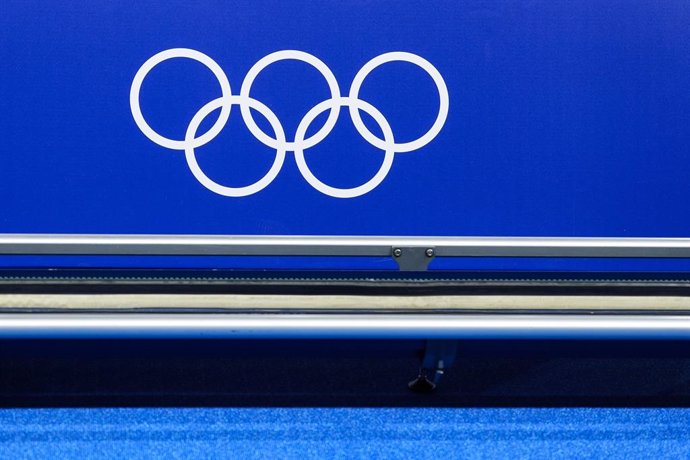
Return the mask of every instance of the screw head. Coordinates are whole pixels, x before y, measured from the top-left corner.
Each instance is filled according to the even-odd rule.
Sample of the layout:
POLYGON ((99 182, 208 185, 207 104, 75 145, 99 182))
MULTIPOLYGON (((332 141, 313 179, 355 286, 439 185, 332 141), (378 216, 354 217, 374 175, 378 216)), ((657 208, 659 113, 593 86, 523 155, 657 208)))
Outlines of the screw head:
POLYGON ((395 248, 393 251, 393 255, 396 257, 400 257, 402 254, 402 250, 399 248, 395 248))
POLYGON ((425 253, 427 257, 433 257, 434 255, 434 250, 433 248, 430 248, 426 249, 425 253))

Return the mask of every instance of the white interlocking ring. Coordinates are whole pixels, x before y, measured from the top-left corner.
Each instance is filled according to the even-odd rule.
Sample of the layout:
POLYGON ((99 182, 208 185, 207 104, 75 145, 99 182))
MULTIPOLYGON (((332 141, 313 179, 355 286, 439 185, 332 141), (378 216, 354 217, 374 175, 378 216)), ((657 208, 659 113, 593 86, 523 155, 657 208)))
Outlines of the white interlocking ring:
MULTIPOLYGON (((226 75, 217 63, 207 55, 195 50, 183 48, 176 48, 160 52, 148 59, 137 72, 133 80, 130 92, 130 106, 135 122, 144 135, 157 144, 163 147, 174 150, 185 150, 188 140, 173 140, 160 135, 149 126, 142 113, 140 106, 140 94, 141 86, 145 78, 154 67, 163 62, 175 58, 188 58, 199 62, 209 68, 217 79, 221 88, 223 98, 231 96, 231 87, 226 75)), ((200 137, 193 140, 192 147, 199 147, 211 141, 218 135, 225 125, 230 114, 231 104, 222 106, 218 119, 210 129, 200 137)))
POLYGON ((284 148, 277 148, 274 162, 268 172, 258 181, 248 186, 242 187, 230 187, 221 185, 210 179, 202 170, 197 162, 193 145, 197 129, 203 120, 212 112, 227 105, 237 104, 259 111, 269 122, 274 131, 279 144, 285 145, 285 137, 282 126, 274 113, 262 103, 254 99, 232 96, 227 99, 219 98, 207 104, 199 110, 192 119, 187 130, 185 138, 187 145, 185 152, 186 159, 191 171, 197 180, 208 189, 220 195, 232 197, 239 197, 251 195, 260 191, 272 182, 280 171, 284 162, 286 152, 284 148))
MULTIPOLYGON (((254 81, 261 71, 271 64, 284 60, 295 60, 304 62, 311 65, 322 74, 328 85, 331 95, 331 99, 336 99, 340 97, 340 91, 338 83, 333 73, 321 60, 310 54, 301 51, 291 50, 282 50, 268 55, 257 62, 247 73, 241 87, 240 95, 244 97, 250 97, 250 92, 254 81)), ((317 133, 302 141, 301 145, 297 146, 296 142, 287 144, 284 148, 292 152, 298 147, 302 149, 310 148, 323 140, 333 129, 338 119, 340 107, 336 106, 331 111, 324 125, 317 133)), ((241 105, 242 115, 249 130, 259 141, 272 148, 276 149, 280 147, 275 139, 265 134, 253 119, 250 108, 246 105, 241 105)))
POLYGON ((351 198, 363 195, 372 190, 381 183, 391 169, 395 153, 394 148, 395 144, 392 130, 386 119, 375 107, 364 101, 347 97, 329 99, 318 104, 306 114, 297 128, 295 138, 295 144, 300 145, 310 125, 316 117, 325 111, 330 109, 333 114, 333 109, 346 106, 367 112, 379 125, 384 135, 384 161, 375 176, 364 184, 353 188, 346 189, 333 187, 325 184, 314 176, 306 163, 303 149, 295 149, 294 154, 299 169, 302 175, 309 184, 317 190, 327 195, 339 198, 351 198))
MULTIPOLYGON (((403 52, 390 52, 378 56, 366 63, 354 77, 349 94, 350 99, 358 99, 361 86, 367 76, 376 68, 386 63, 400 61, 415 64, 428 73, 436 85, 439 96, 439 108, 437 117, 431 128, 423 135, 416 140, 395 145, 395 151, 399 153, 408 152, 419 149, 431 142, 438 134, 445 123, 449 107, 449 96, 445 82, 438 70, 427 60, 411 53, 403 52)), ((354 124, 360 134, 371 144, 380 149, 386 149, 386 143, 371 133, 362 120, 357 107, 350 105, 350 114, 354 124)))
POLYGON ((449 111, 449 96, 445 82, 438 70, 426 59, 408 52, 390 52, 378 56, 366 63, 354 77, 348 97, 341 97, 338 82, 329 67, 313 55, 298 50, 283 50, 272 53, 259 60, 248 72, 241 86, 240 95, 233 95, 228 78, 218 64, 208 56, 198 51, 184 48, 176 48, 160 52, 148 59, 135 74, 130 91, 130 107, 135 123, 146 137, 162 147, 173 150, 184 151, 189 168, 196 179, 210 191, 224 196, 241 197, 255 194, 273 182, 282 168, 287 152, 293 152, 299 171, 308 183, 319 192, 338 198, 352 198, 366 194, 381 184, 391 169, 395 154, 416 150, 426 145, 436 137, 444 126, 449 111), (217 77, 221 90, 221 96, 204 105, 193 117, 182 140, 169 139, 153 130, 144 118, 140 104, 140 94, 142 83, 150 71, 160 63, 175 58, 188 58, 205 65, 217 77), (384 115, 370 103, 359 99, 359 92, 366 77, 377 67, 393 61, 403 61, 417 65, 429 74, 436 86, 439 96, 439 111, 431 128, 416 140, 396 144, 392 128, 384 115), (245 124, 257 140, 276 151, 275 159, 269 171, 260 179, 251 185, 240 187, 231 187, 219 184, 208 177, 197 163, 195 150, 216 138, 227 122, 233 105, 238 105, 245 124), (263 69, 272 64, 283 60, 297 60, 309 64, 322 74, 330 90, 331 97, 312 108, 304 116, 298 126, 293 141, 288 141, 282 125, 276 115, 266 105, 250 96, 252 84, 263 69), (338 120, 341 107, 348 107, 355 128, 368 143, 384 152, 383 162, 376 174, 364 184, 351 188, 338 188, 328 185, 316 178, 307 165, 304 154, 305 150, 316 146, 330 134, 338 120), (367 128, 361 118, 360 111, 368 113, 381 128, 383 139, 376 136, 367 128), (310 137, 305 137, 310 125, 321 113, 330 111, 325 124, 310 137), (251 110, 255 110, 266 118, 274 132, 273 137, 264 132, 256 123, 251 110), (205 118, 219 109, 218 118, 209 130, 197 137, 197 130, 205 118))

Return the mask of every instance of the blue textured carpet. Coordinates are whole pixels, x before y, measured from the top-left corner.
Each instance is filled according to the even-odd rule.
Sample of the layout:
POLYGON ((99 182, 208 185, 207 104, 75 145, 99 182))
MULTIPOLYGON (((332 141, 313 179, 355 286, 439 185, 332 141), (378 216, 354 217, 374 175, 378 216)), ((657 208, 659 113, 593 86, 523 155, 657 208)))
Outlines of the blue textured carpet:
POLYGON ((0 408, 0 459, 31 458, 242 458, 430 458, 435 459, 456 458, 690 458, 690 409, 675 408, 690 406, 690 342, 523 342, 499 341, 462 343, 455 367, 449 370, 435 395, 412 395, 405 383, 416 375, 422 343, 327 341, 314 342, 158 341, 0 341, 0 408))
POLYGON ((690 409, 602 409, 586 408, 550 409, 354 408, 333 409, 319 408, 251 408, 207 409, 203 408, 95 409, 9 409, 0 411, 0 454, 4 458, 380 458, 690 458, 690 409))

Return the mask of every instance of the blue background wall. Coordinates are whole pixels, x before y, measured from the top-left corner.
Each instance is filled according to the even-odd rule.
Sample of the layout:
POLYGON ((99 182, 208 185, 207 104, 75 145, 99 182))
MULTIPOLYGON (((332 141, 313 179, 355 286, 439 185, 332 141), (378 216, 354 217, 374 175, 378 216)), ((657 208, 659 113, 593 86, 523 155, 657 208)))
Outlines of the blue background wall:
MULTIPOLYGON (((0 134, 0 232, 295 234, 630 236, 690 236, 690 216, 687 203, 690 192, 690 4, 685 1, 403 1, 268 0, 226 1, 69 2, 5 0, 0 21, 0 134), (409 51, 429 59, 445 78, 450 96, 450 112, 440 136, 419 151, 397 155, 389 176, 370 194, 347 200, 328 197, 311 188, 301 176, 290 153, 278 178, 261 192, 247 198, 227 198, 208 191, 192 177, 182 153, 165 149, 144 138, 132 119, 128 97, 133 76, 144 61, 161 50, 176 47, 194 48, 218 61, 237 93, 248 68, 265 55, 281 49, 297 49, 316 55, 333 70, 345 94, 355 73, 372 57, 388 51, 409 51)), ((198 63, 177 59, 155 68, 142 88, 142 107, 152 126, 168 136, 181 138, 195 111, 220 94, 211 73, 198 63)), ((365 82, 360 96, 385 114, 398 141, 411 140, 429 129, 437 109, 437 95, 429 76, 411 64, 393 63, 377 69, 365 82)), ((268 67, 257 79, 251 94, 275 111, 290 140, 302 115, 329 95, 324 80, 313 68, 299 62, 281 62, 268 67)), ((235 105, 227 126, 215 140, 197 150, 199 162, 213 179, 231 185, 247 185, 265 174, 275 155, 248 132, 235 105)), ((344 109, 332 134, 305 155, 314 172, 327 183, 344 187, 364 183, 377 169, 384 154, 361 139, 344 109)))

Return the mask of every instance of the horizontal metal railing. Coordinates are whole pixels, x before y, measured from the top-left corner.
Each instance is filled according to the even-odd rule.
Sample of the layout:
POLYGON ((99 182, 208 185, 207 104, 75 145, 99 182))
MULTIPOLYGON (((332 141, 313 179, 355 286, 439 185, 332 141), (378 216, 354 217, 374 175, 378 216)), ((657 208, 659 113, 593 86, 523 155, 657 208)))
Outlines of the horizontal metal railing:
POLYGON ((433 255, 440 257, 567 257, 598 258, 690 258, 690 238, 562 238, 508 237, 415 237, 369 236, 344 237, 336 236, 249 236, 153 235, 88 235, 66 234, 0 234, 0 255, 209 255, 256 256, 390 256, 396 248, 428 248, 433 250, 433 255))
POLYGON ((496 339, 682 339, 690 339, 690 316, 526 315, 416 315, 394 314, 366 315, 300 314, 296 315, 276 314, 255 315, 249 314, 91 314, 0 314, 0 338, 24 339, 47 338, 172 338, 205 339, 211 338, 262 339, 496 339))

